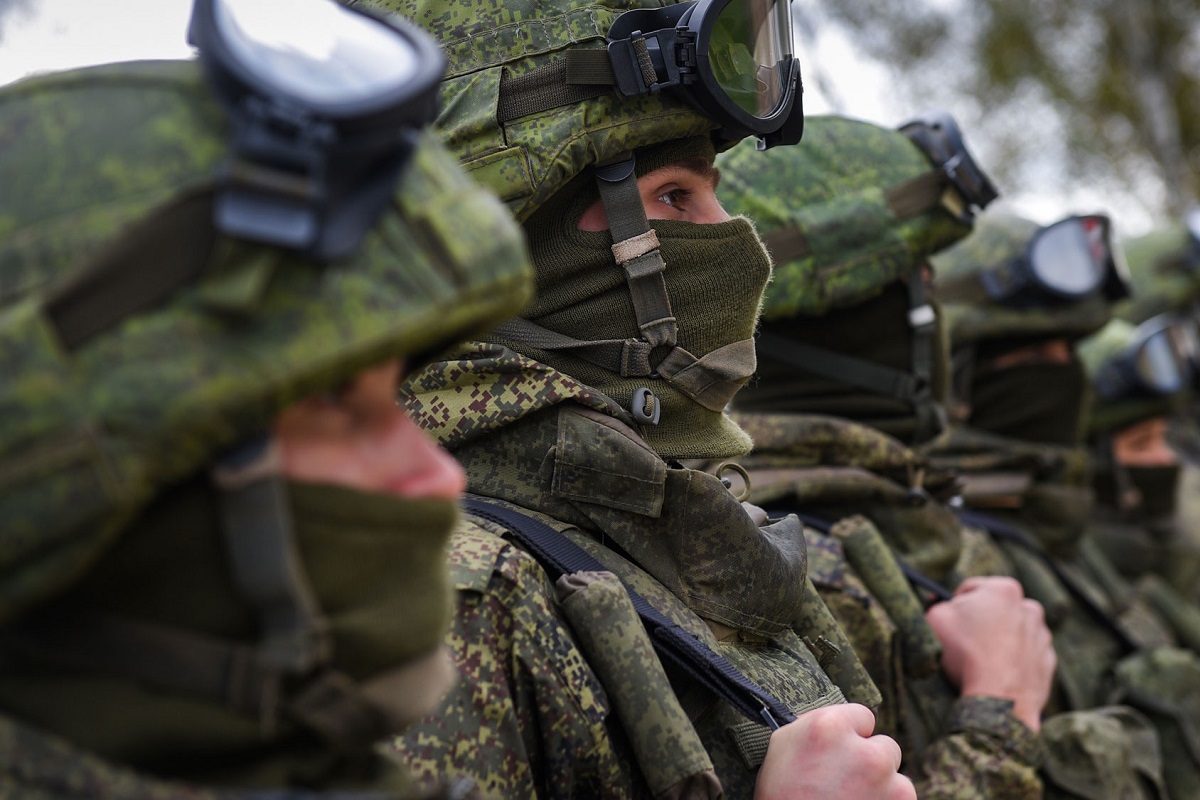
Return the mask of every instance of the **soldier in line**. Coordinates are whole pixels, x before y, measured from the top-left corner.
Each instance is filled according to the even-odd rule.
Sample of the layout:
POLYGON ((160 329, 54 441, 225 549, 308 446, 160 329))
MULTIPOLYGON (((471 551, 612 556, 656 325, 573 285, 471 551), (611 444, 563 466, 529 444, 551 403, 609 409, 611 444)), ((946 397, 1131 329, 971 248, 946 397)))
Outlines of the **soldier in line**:
POLYGON ((764 526, 717 478, 682 467, 678 459, 742 454, 750 443, 722 409, 754 369, 752 334, 770 263, 749 222, 728 217, 715 199, 714 150, 751 134, 772 143, 796 141, 801 121, 787 5, 551 1, 534 6, 439 0, 377 3, 411 17, 439 37, 451 60, 439 126, 474 175, 502 196, 523 224, 537 272, 537 299, 516 320, 409 378, 404 401, 415 418, 453 452, 468 472, 468 521, 455 533, 449 556, 460 603, 450 642, 465 679, 437 710, 395 742, 395 751, 421 775, 469 775, 502 797, 913 797, 893 740, 871 735, 872 713, 845 698, 872 700, 873 688, 806 578, 805 543, 795 518, 764 526), (664 86, 681 66, 669 58, 687 49, 669 42, 683 28, 710 45, 709 60, 688 88, 664 86))
POLYGON ((897 737, 921 798, 1042 798, 1040 715, 1049 693, 1055 658, 1039 605, 1023 598, 1019 585, 1007 578, 963 578, 997 573, 972 569, 985 542, 967 536, 945 502, 953 492, 953 479, 930 468, 911 447, 938 433, 947 366, 938 310, 927 298, 927 258, 971 232, 975 210, 990 202, 989 183, 971 160, 951 118, 932 115, 896 130, 842 117, 810 117, 802 146, 759 154, 742 144, 719 157, 722 202, 754 218, 775 260, 775 274, 765 301, 756 378, 734 399, 734 418, 755 439, 754 453, 738 461, 747 473, 751 499, 774 515, 797 511, 808 524, 810 575, 880 688, 879 729, 897 737), (943 599, 958 595, 923 614, 924 588, 939 584, 943 599), (970 601, 971 627, 965 631, 947 623, 970 601), (925 582, 918 597, 892 553, 900 551, 906 569, 925 582), (958 180, 946 166, 958 163, 958 180))
MULTIPOLYGON (((295 3, 345 49, 326 66, 255 39, 253 25, 238 29, 241 39, 202 43, 205 78, 196 62, 137 62, 28 79, 0 91, 5 170, 0 195, 0 676, 0 794, 22 798, 415 797, 405 770, 374 743, 425 713, 455 678, 442 642, 450 611, 444 550, 464 481, 462 471, 394 403, 397 382, 429 354, 511 315, 531 296, 530 270, 518 230, 500 203, 468 179, 426 126, 443 63, 429 38, 411 26, 383 23, 327 3, 295 3), (363 72, 351 56, 367 43, 410 66, 398 83, 380 80, 375 64, 353 119, 340 118, 308 93, 363 72), (269 114, 286 99, 311 111, 299 128, 269 114), (339 130, 339 137, 309 138, 308 124, 339 130), (305 87, 288 86, 297 71, 307 75, 305 87), (249 117, 245 98, 267 117, 249 117)), ((447 796, 466 797, 471 786, 445 786, 447 796)), ((241 23, 246 6, 219 9, 241 23)))
MULTIPOLYGON (((966 241, 934 259, 939 295, 945 304, 954 356, 954 429, 931 448, 934 464, 958 471, 963 482, 963 518, 988 529, 1010 559, 1027 593, 1044 604, 1060 657, 1053 709, 1081 709, 1121 702, 1138 710, 1156 726, 1167 793, 1174 798, 1195 797, 1200 788, 1200 752, 1189 733, 1200 719, 1200 661, 1176 627, 1121 576, 1090 535, 1092 492, 1084 433, 1090 397, 1085 371, 1074 346, 1109 322, 1112 302, 1128 292, 1120 255, 1113 247, 1109 220, 1104 215, 1076 215, 1044 227, 1016 217, 991 218, 966 241)), ((1095 792, 1111 791, 1100 778, 1091 780, 1095 792)), ((1142 750, 1134 764, 1149 765, 1148 750, 1142 750)))

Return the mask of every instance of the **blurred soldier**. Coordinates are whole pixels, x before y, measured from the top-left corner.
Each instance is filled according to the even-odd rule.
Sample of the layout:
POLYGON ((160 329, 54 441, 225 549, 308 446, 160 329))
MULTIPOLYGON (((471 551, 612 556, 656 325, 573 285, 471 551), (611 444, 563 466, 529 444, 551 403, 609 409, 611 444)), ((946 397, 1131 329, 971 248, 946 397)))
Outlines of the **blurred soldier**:
POLYGON ((1119 574, 1087 533, 1092 499, 1087 452, 1082 443, 1090 397, 1084 368, 1075 351, 1075 343, 1108 323, 1111 304, 1128 293, 1120 252, 1113 249, 1108 217, 1082 214, 1043 226, 1015 217, 992 217, 964 242, 936 258, 938 295, 944 302, 953 348, 953 414, 957 425, 934 446, 934 463, 962 471, 963 518, 990 531, 1013 563, 1026 592, 1045 606, 1060 657, 1055 708, 1079 709, 1121 701, 1145 713, 1157 726, 1167 787, 1172 797, 1195 797, 1200 790, 1200 750, 1190 732, 1200 719, 1200 662, 1192 652, 1174 647, 1175 631, 1119 574))
POLYGON ((452 61, 440 126, 472 172, 506 199, 525 227, 537 272, 537 299, 518 320, 410 378, 408 408, 466 467, 473 521, 454 536, 451 558, 460 594, 453 644, 461 670, 471 676, 434 714, 396 743, 397 750, 423 773, 473 775, 500 796, 808 797, 912 797, 912 784, 896 774, 900 753, 891 739, 873 736, 870 711, 843 700, 879 698, 807 579, 805 544, 797 519, 764 526, 715 477, 682 467, 677 460, 744 454, 750 442, 722 410, 754 368, 753 330, 770 263, 748 220, 730 219, 716 200, 715 149, 752 134, 768 145, 796 142, 802 122, 789 9, 785 2, 585 3, 563 0, 524 5, 416 0, 388 4, 436 33, 452 61))
POLYGON ((290 10, 325 39, 297 47, 258 25, 253 4, 200 0, 192 24, 202 61, 117 64, 27 80, 0 91, 5 179, 0 187, 0 746, 0 792, 24 798, 308 798, 310 789, 344 798, 410 796, 411 780, 374 743, 425 713, 454 678, 441 641, 450 611, 444 552, 464 478, 455 463, 420 432, 393 400, 398 380, 430 354, 515 312, 530 293, 529 269, 518 232, 503 207, 470 180, 425 128, 444 62, 423 32, 320 2, 293 3, 290 10), (387 76, 358 56, 367 51, 406 64, 387 76))
POLYGON ((923 607, 893 556, 893 547, 925 582, 960 586, 963 562, 975 567, 958 520, 942 502, 954 491, 950 476, 930 470, 910 447, 940 430, 946 355, 939 335, 938 312, 925 296, 926 258, 970 232, 975 209, 987 204, 995 194, 966 151, 953 119, 935 114, 896 131, 840 117, 809 118, 803 146, 758 154, 741 144, 718 159, 722 172, 721 196, 727 207, 752 215, 776 261, 775 274, 765 299, 757 378, 735 398, 736 420, 754 437, 755 452, 739 462, 748 472, 752 500, 772 512, 797 511, 809 522, 810 574, 883 692, 878 728, 898 737, 920 797, 1041 797, 1039 725, 1053 672, 1054 656, 1038 604, 1022 600, 1019 585, 1007 578, 973 579, 925 618, 923 607))

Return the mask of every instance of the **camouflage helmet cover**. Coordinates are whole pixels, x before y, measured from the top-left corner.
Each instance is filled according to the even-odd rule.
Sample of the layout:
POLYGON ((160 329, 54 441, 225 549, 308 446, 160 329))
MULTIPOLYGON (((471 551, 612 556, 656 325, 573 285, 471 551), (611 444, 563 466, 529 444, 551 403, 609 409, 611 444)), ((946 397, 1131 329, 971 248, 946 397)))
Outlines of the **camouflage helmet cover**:
MULTIPOLYGON (((1166 415, 1181 407, 1189 393, 1185 390, 1171 394, 1155 394, 1137 391, 1122 393, 1113 397, 1105 397, 1103 392, 1096 393, 1089 409, 1087 427, 1090 435, 1117 430, 1143 420, 1166 415)), ((1093 385, 1102 369, 1125 354, 1137 339, 1138 327, 1121 318, 1114 318, 1098 332, 1080 342, 1076 349, 1093 385)))
POLYGON ((589 166, 608 162, 638 148, 713 132, 717 124, 678 99, 662 93, 623 99, 610 89, 599 96, 563 98, 562 105, 531 113, 510 109, 509 94, 523 77, 544 75, 569 50, 604 50, 609 27, 622 12, 637 8, 656 8, 676 4, 654 0, 518 0, 500 3, 475 0, 360 0, 353 4, 378 11, 396 12, 414 21, 441 42, 450 64, 442 89, 443 110, 437 123, 444 139, 475 178, 498 194, 521 222, 589 166))
MULTIPOLYGON (((201 278, 74 348, 66 347, 47 305, 60 289, 89 274, 92 258, 152 229, 159 211, 210 193, 225 152, 226 121, 193 62, 147 62, 101 67, 28 80, 0 91, 0 128, 5 131, 6 178, 0 191, 0 412, 0 618, 8 617, 78 576, 160 487, 195 473, 221 451, 265 431, 281 408, 301 397, 339 385, 369 365, 398 356, 422 356, 514 314, 530 293, 530 273, 517 228, 497 200, 472 183, 432 135, 423 134, 390 205, 352 259, 320 267, 281 250, 212 237, 201 278)), ((153 258, 181 257, 191 242, 161 231, 153 258)))
POLYGON ((1133 287, 1133 297, 1117 306, 1115 314, 1137 324, 1162 312, 1181 310, 1200 298, 1200 245, 1185 225, 1174 225, 1126 240, 1123 245, 1133 287))
POLYGON ((904 133, 862 121, 836 116, 808 117, 803 143, 756 153, 754 143, 746 140, 717 159, 721 170, 720 199, 728 211, 752 218, 775 258, 774 275, 765 299, 764 316, 769 319, 799 315, 821 316, 832 310, 856 305, 879 294, 887 285, 912 272, 932 254, 966 236, 972 228, 957 213, 963 202, 948 184, 935 183, 935 193, 913 205, 914 189, 934 169, 923 151, 904 133))
MULTIPOLYGON (((960 302, 943 299, 942 304, 952 345, 957 348, 979 341, 1012 338, 1062 338, 1077 339, 1095 332, 1108 322, 1112 314, 1110 303, 1097 291, 1080 301, 1047 307, 1018 308, 995 301, 960 302)), ((936 273, 934 294, 938 285, 952 278, 960 279, 1021 255, 1031 239, 1044 226, 1016 215, 992 213, 981 218, 972 234, 963 241, 931 259, 936 273)))

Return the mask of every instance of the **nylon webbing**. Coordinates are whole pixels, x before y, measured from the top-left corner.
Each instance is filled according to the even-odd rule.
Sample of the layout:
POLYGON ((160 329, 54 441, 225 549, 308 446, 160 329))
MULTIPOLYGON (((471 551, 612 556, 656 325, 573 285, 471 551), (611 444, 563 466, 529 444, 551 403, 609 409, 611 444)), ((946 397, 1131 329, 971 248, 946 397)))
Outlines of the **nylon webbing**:
MULTIPOLYGON (((664 274, 666 267, 659 250, 656 246, 642 255, 619 265, 624 269, 639 329, 643 338, 653 346, 675 346, 677 339, 676 321, 669 301, 664 274)), ((597 183, 601 200, 609 222, 609 228, 614 246, 619 246, 628 240, 639 240, 651 231, 637 184, 634 156, 630 153, 629 160, 596 169, 597 183)))
POLYGON ((644 377, 654 373, 649 360, 652 347, 649 343, 636 339, 584 341, 552 331, 523 318, 513 318, 493 328, 493 334, 534 348, 553 351, 564 350, 607 370, 625 377, 644 377))
POLYGON ((612 92, 613 78, 606 51, 579 51, 570 58, 562 59, 513 78, 507 68, 503 70, 500 82, 496 117, 501 125, 522 117, 564 106, 577 104, 612 92), (606 77, 595 57, 582 55, 595 52, 604 58, 604 66, 608 68, 606 77))
POLYGON ((776 265, 806 256, 811 253, 811 248, 807 239, 801 230, 795 227, 779 228, 762 236, 764 244, 776 265))
POLYGON ((913 399, 916 423, 913 435, 914 441, 921 442, 934 438, 945 426, 944 420, 939 418, 938 410, 933 400, 933 358, 935 327, 935 313, 928 299, 921 267, 919 266, 910 273, 908 282, 909 296, 909 322, 912 333, 911 344, 912 375, 917 379, 918 393, 913 399))
POLYGON ((885 190, 885 199, 891 212, 898 220, 903 221, 927 212, 940 205, 942 196, 949 181, 944 171, 939 170, 924 173, 909 180, 885 190))
POLYGON ((766 332, 760 332, 757 339, 758 350, 776 360, 807 372, 886 396, 913 403, 921 396, 921 388, 913 375, 859 358, 821 348, 766 332))
MULTIPOLYGON (((946 601, 952 599, 954 594, 951 590, 906 563, 898 556, 893 554, 897 564, 910 583, 934 595, 937 601, 946 601)), ((827 535, 831 535, 832 521, 803 512, 771 506, 770 511, 796 515, 804 524, 827 535)))
POLYGON ((213 472, 222 519, 222 532, 231 574, 240 593, 257 614, 261 629, 260 657, 265 664, 295 673, 304 673, 328 659, 332 651, 327 627, 300 558, 275 439, 262 439, 220 460, 213 472))
POLYGON ((45 310, 57 329, 61 342, 68 351, 76 350, 92 338, 114 326, 122 320, 159 302, 201 273, 207 265, 217 234, 212 221, 213 194, 210 188, 182 195, 149 214, 127 232, 106 245, 80 271, 75 279, 46 299, 45 310))
MULTIPOLYGON (((694 636, 670 620, 636 592, 627 586, 626 591, 645 627, 656 652, 671 662, 749 719, 775 728, 794 719, 794 715, 775 698, 753 683, 725 658, 707 647, 694 636)), ((580 547, 544 522, 512 509, 469 495, 462 503, 469 514, 488 520, 509 530, 524 548, 534 555, 555 581, 562 574, 609 570, 580 547)))
POLYGON ((1109 612, 1096 604, 1085 590, 1078 585, 1074 578, 1059 566, 1054 558, 1035 540, 1026 532, 1003 520, 968 509, 954 509, 962 523, 985 530, 996 539, 1013 543, 1033 554, 1048 567, 1072 595, 1100 625, 1112 634, 1127 652, 1136 652, 1139 648, 1138 644, 1118 625, 1109 612))

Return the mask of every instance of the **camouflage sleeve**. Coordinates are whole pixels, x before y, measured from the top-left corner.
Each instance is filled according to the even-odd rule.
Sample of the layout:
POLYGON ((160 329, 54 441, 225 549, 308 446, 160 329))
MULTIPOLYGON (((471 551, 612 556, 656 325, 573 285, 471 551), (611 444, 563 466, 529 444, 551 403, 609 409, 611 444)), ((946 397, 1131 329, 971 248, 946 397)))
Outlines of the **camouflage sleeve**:
POLYGON ((469 522, 459 526, 451 541, 449 563, 457 594, 456 615, 447 639, 461 678, 435 711, 392 743, 394 750, 422 782, 466 776, 476 781, 491 798, 572 797, 632 797, 641 793, 615 724, 602 685, 585 660, 556 603, 554 586, 534 559, 497 536, 469 522))
POLYGON ((973 696, 960 698, 952 708, 945 735, 929 744, 911 775, 922 800, 976 800, 980 798, 1002 798, 1006 800, 1039 800, 1044 794, 1038 771, 1043 759, 1040 737, 1012 715, 1012 702, 997 698, 973 696))

